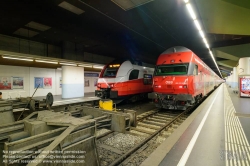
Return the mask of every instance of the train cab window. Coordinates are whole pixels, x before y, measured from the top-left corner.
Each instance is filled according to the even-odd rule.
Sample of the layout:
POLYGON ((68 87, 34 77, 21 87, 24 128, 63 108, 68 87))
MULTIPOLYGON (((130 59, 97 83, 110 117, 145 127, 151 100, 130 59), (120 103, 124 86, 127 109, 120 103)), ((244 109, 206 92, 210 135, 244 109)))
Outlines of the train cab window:
POLYGON ((104 72, 103 77, 115 77, 118 70, 118 68, 106 68, 104 72))
POLYGON ((193 73, 193 75, 198 75, 198 65, 195 65, 193 73))
POLYGON ((157 76, 172 75, 186 75, 188 70, 188 65, 190 64, 183 63, 182 64, 178 64, 164 65, 160 65, 156 67, 155 74, 157 76))
POLYGON ((129 76, 129 80, 131 80, 138 79, 139 71, 140 70, 132 70, 129 76))

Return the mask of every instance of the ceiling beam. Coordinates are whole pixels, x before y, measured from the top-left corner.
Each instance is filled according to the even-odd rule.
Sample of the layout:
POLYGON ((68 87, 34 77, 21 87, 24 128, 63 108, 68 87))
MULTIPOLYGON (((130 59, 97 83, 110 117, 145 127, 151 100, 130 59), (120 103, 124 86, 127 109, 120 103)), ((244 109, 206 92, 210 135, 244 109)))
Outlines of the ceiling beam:
POLYGON ((211 48, 216 48, 221 47, 232 46, 236 45, 249 44, 250 42, 250 37, 242 37, 242 38, 231 40, 222 41, 211 43, 211 48))
POLYGON ((228 68, 236 67, 236 66, 238 62, 236 61, 228 60, 224 60, 226 61, 217 61, 218 64, 223 66, 230 67, 228 68))

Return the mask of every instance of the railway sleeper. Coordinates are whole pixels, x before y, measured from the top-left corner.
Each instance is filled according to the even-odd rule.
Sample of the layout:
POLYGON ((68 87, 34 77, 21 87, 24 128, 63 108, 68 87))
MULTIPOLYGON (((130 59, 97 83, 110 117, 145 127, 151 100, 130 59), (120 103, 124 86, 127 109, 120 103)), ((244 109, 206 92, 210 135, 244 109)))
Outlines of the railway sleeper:
POLYGON ((149 134, 153 134, 155 132, 152 132, 145 130, 132 127, 131 126, 131 130, 135 130, 140 132, 149 134))
POLYGON ((141 122, 142 123, 138 123, 138 127, 139 126, 145 127, 157 130, 161 127, 160 126, 152 125, 141 122))
POLYGON ((144 120, 143 122, 145 123, 154 125, 159 126, 163 126, 167 123, 162 123, 150 121, 148 120, 144 120))
POLYGON ((161 123, 166 123, 170 121, 168 120, 159 119, 157 118, 151 117, 147 119, 150 120, 155 121, 161 123))

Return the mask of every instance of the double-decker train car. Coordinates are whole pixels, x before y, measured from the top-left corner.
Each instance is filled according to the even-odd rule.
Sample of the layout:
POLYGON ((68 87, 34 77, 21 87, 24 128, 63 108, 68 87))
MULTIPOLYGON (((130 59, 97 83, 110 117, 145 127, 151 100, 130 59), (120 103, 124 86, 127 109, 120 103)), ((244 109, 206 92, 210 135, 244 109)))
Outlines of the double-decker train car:
POLYGON ((148 95, 153 100, 157 107, 161 108, 170 109, 177 109, 184 110, 188 107, 199 101, 202 97, 206 95, 210 92, 222 82, 222 79, 213 72, 201 59, 190 50, 184 47, 180 46, 176 46, 168 49, 159 56, 157 62, 153 78, 153 92, 148 95))
POLYGON ((111 63, 106 65, 105 65, 100 74, 97 83, 97 89, 95 92, 95 96, 105 99, 105 98, 121 100, 126 99, 133 101, 137 100, 144 97, 147 98, 147 94, 152 91, 152 80, 154 69, 149 67, 142 66, 138 62, 130 60, 116 60, 111 63))

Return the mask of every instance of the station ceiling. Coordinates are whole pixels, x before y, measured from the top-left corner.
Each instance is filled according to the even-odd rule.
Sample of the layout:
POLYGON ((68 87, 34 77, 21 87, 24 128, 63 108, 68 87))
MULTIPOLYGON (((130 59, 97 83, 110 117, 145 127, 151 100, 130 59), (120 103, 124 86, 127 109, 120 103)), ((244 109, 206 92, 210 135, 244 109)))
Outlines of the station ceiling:
MULTIPOLYGON (((188 12, 183 0, 9 0, 0 2, 0 34, 61 46, 63 41, 67 41, 84 45, 84 51, 91 53, 115 58, 122 57, 130 57, 154 65, 159 55, 167 49, 174 46, 184 46, 192 50, 211 68, 219 75, 219 73, 188 12), (29 36, 20 35, 25 29, 29 29, 29 36), (39 25, 37 29, 36 23, 44 25, 44 26, 39 25)), ((250 0, 244 0, 239 1, 231 0, 190 0, 212 51, 222 74, 227 75, 237 64, 239 58, 249 56, 250 52, 250 0)))

